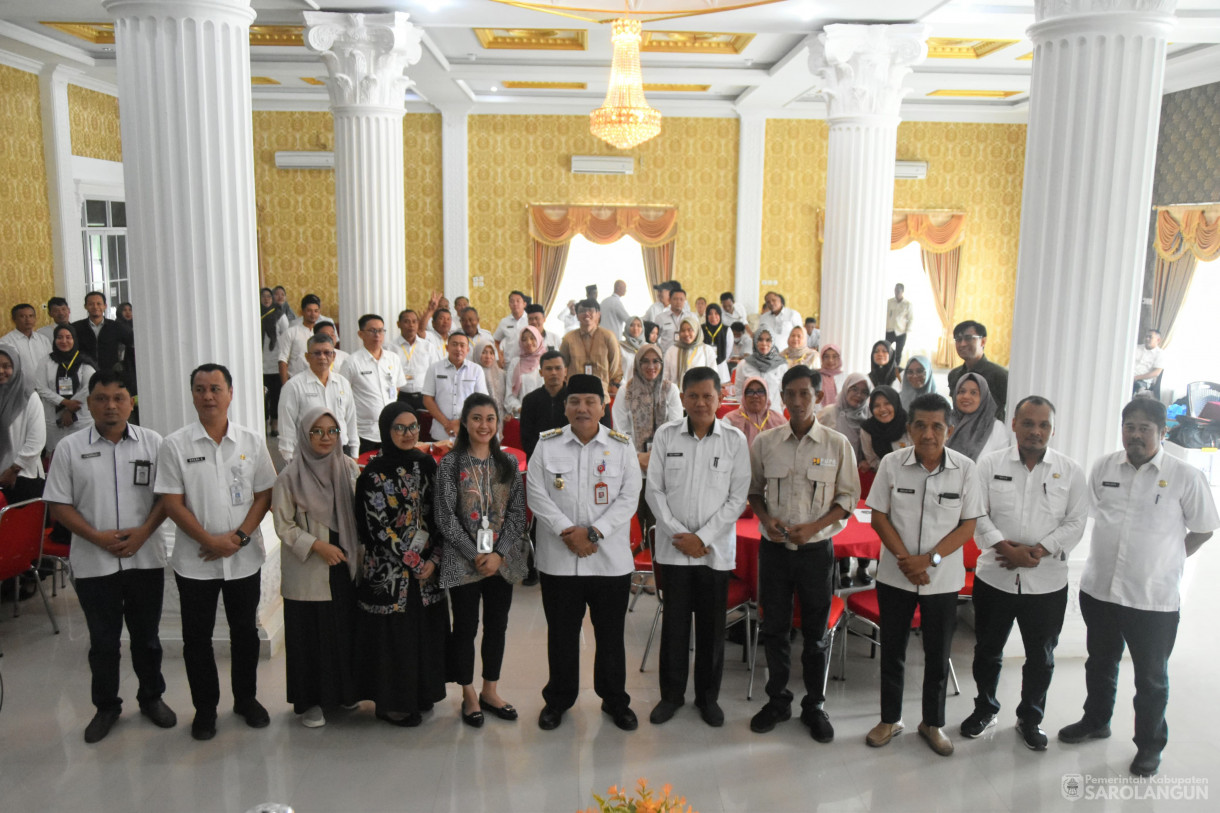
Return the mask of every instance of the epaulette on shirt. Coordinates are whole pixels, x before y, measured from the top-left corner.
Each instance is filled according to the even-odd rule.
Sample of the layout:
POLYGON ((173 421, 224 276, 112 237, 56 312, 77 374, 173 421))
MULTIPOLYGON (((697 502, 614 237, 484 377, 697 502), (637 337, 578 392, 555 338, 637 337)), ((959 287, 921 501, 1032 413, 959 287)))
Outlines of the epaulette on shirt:
POLYGON ((612 438, 622 443, 627 444, 631 442, 631 438, 627 435, 616 430, 610 430, 608 434, 612 438))
POLYGON ((562 434, 562 428, 556 428, 554 429, 548 430, 540 434, 539 439, 541 440, 545 440, 558 437, 562 434))

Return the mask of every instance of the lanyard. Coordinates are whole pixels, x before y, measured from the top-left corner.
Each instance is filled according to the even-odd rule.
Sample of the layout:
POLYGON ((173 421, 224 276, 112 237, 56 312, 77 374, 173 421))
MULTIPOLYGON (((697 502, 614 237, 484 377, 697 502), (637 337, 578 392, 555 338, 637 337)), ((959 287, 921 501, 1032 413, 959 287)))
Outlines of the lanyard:
POLYGON ((264 319, 269 315, 276 311, 277 309, 273 307, 267 311, 262 314, 261 319, 264 319))
POLYGON ((79 355, 79 350, 74 353, 74 354, 67 364, 60 362, 60 366, 64 369, 65 374, 70 374, 72 368, 75 362, 79 355))
MULTIPOLYGON (((709 337, 714 343, 718 336, 723 329, 724 326, 723 323, 719 324, 714 332, 711 332, 709 337)), ((704 327, 706 328, 706 324, 704 327)))
POLYGON ((755 426, 757 430, 761 432, 768 423, 770 419, 770 415, 768 413, 761 422, 757 423, 752 420, 744 410, 739 409, 739 412, 750 424, 755 426))

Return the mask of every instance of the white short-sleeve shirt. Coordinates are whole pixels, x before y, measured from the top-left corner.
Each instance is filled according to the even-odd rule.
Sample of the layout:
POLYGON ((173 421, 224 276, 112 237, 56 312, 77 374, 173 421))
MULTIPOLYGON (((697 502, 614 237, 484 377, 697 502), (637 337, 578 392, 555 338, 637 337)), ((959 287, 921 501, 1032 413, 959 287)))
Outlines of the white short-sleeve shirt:
POLYGON ((279 429, 278 448, 285 462, 290 462, 295 454, 297 442, 297 426, 301 416, 308 407, 316 405, 325 407, 334 413, 341 432, 341 445, 353 456, 359 445, 358 424, 354 398, 350 384, 342 374, 331 371, 325 386, 311 368, 293 377, 285 384, 281 392, 279 408, 279 429))
POLYGON ((409 343, 399 335, 393 341, 394 346, 398 349, 403 358, 403 374, 405 383, 401 391, 410 394, 420 394, 429 367, 444 356, 434 343, 417 334, 414 343, 409 343))
POLYGON ((501 351, 506 359, 513 359, 519 356, 520 352, 519 338, 521 334, 528 325, 528 315, 524 313, 520 318, 514 317, 511 313, 501 319, 492 335, 494 341, 499 341, 501 351))
POLYGON ((339 372, 349 382, 355 400, 359 437, 376 442, 380 440, 378 419, 383 408, 390 403, 396 401, 398 390, 406 384, 402 368, 402 355, 391 348, 382 348, 380 359, 374 359, 367 349, 363 348, 351 354, 339 372))
MULTIPOLYGON (((488 390, 482 368, 468 360, 464 361, 462 367, 457 369, 447 357, 435 363, 429 370, 421 394, 433 397, 442 413, 449 419, 458 418, 466 398, 475 392, 487 394, 488 390)), ((432 421, 432 440, 446 440, 449 436, 444 426, 438 421, 432 421)))

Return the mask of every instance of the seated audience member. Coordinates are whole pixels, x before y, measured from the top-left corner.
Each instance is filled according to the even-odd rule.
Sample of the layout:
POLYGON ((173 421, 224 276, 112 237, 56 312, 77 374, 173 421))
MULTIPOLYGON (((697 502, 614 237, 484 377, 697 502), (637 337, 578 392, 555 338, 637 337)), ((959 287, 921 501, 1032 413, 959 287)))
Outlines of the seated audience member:
POLYGON ((536 329, 541 337, 544 351, 553 350, 558 350, 563 336, 558 336, 545 330, 546 315, 543 306, 536 304, 531 304, 526 307, 526 311, 528 324, 536 329))
POLYGON ((316 336, 320 335, 328 337, 332 342, 334 349, 334 358, 331 363, 331 369, 337 372, 341 370, 350 356, 350 354, 340 348, 338 335, 336 327, 333 322, 320 320, 314 325, 313 334, 316 336))
POLYGON ((818 321, 816 317, 810 316, 805 319, 806 345, 810 348, 815 350, 819 349, 821 343, 820 334, 820 330, 818 327, 818 321))
POLYGON ((786 338, 794 328, 802 325, 803 321, 800 313, 787 307, 784 296, 774 291, 769 291, 764 298, 764 305, 758 320, 758 329, 754 332, 764 329, 769 331, 773 338, 777 337, 786 338))
POLYGON ((307 356, 310 368, 290 378, 281 393, 281 421, 283 430, 278 439, 278 450, 285 463, 292 462, 298 449, 298 429, 303 416, 312 407, 325 407, 336 420, 340 433, 339 444, 351 458, 358 456, 359 436, 356 405, 350 382, 341 374, 332 370, 333 346, 328 335, 315 335, 310 340, 307 356))
POLYGON ((925 355, 915 355, 908 360, 906 368, 902 377, 901 389, 899 393, 903 408, 907 410, 915 398, 923 394, 934 393, 938 391, 934 377, 932 364, 930 358, 925 355))
POLYGON ((522 402, 526 395, 543 385, 543 378, 539 366, 541 358, 546 351, 540 332, 531 325, 527 325, 519 336, 518 342, 521 346, 516 357, 511 360, 507 372, 505 386, 505 419, 510 416, 516 417, 520 415, 522 402))
POLYGON ((744 359, 753 353, 753 341, 751 337, 746 331, 746 325, 740 321, 736 321, 731 324, 732 338, 732 345, 730 359, 730 365, 734 367, 744 359))
POLYGON ((847 437, 858 462, 865 466, 860 438, 862 424, 869 418, 869 396, 872 388, 866 376, 860 373, 852 373, 847 375, 834 403, 821 408, 817 416, 819 422, 847 437))
POLYGON ((735 298, 731 292, 726 291, 722 293, 719 299, 722 313, 722 321, 727 324, 732 325, 739 322, 744 324, 747 320, 745 310, 736 306, 735 298))
POLYGON ((869 374, 870 381, 874 387, 885 386, 891 386, 895 384, 900 384, 900 376, 896 364, 895 357, 887 341, 876 341, 872 349, 870 358, 871 368, 869 374))
POLYGON ((697 317, 693 314, 685 314, 682 319, 674 343, 665 353, 663 376, 677 388, 687 370, 697 367, 708 367, 716 369, 716 350, 702 341, 702 330, 697 317))
POLYGON ((870 417, 861 425, 860 441, 863 457, 861 462, 867 464, 869 469, 876 471, 882 459, 888 454, 911 445, 911 440, 907 430, 907 414, 899 396, 890 386, 882 386, 875 388, 868 398, 870 417))
POLYGON ((364 314, 359 319, 359 336, 364 346, 352 354, 340 369, 340 373, 349 383, 354 400, 359 432, 359 454, 380 448, 379 416, 386 405, 397 400, 398 390, 405 385, 401 353, 384 349, 385 334, 384 320, 376 314, 364 314))
POLYGON ((399 334, 392 342, 403 356, 403 373, 406 384, 400 388, 398 400, 408 404, 414 412, 424 411, 422 392, 423 383, 429 368, 444 357, 433 343, 419 334, 420 318, 415 311, 408 309, 400 313, 397 323, 399 334))
POLYGON ((541 356, 539 366, 544 385, 523 397, 521 412, 521 443, 527 458, 532 455, 541 433, 566 425, 567 419, 565 412, 566 388, 566 368, 561 354, 554 350, 549 350, 541 356))
POLYGON ((46 443, 46 426, 40 397, 31 387, 27 389, 24 380, 26 375, 17 352, 7 345, 0 344, 0 490, 9 504, 39 497, 43 493, 44 473, 41 456, 46 443))
POLYGON ((840 348, 834 344, 827 344, 820 349, 821 366, 819 370, 822 377, 822 383, 823 403, 830 404, 837 402, 839 386, 843 379, 842 357, 840 348))
POLYGON ((1144 343, 1136 346, 1135 357, 1133 393, 1137 394, 1151 389, 1163 372, 1164 366, 1164 352, 1160 345, 1163 338, 1157 329, 1149 329, 1146 334, 1144 343))
POLYGON ((817 351, 808 347, 807 342, 807 335, 803 327, 797 326, 790 331, 787 340, 787 346, 782 352, 786 365, 790 368, 798 365, 802 365, 815 370, 819 367, 820 359, 817 351))
POLYGON ((963 364, 951 370, 948 375, 948 383, 950 391, 955 393, 959 379, 967 372, 975 372, 982 376, 987 382, 995 407, 995 417, 1002 422, 1005 418, 1008 375, 1008 369, 991 361, 985 357, 985 348, 987 337, 986 327, 976 321, 968 320, 958 324, 954 329, 954 338, 957 355, 963 360, 963 364))
POLYGON ((86 405, 89 380, 96 371, 92 360, 80 353, 76 346, 75 331, 70 325, 56 325, 53 334, 53 350, 40 364, 35 389, 42 401, 45 418, 47 455, 53 455, 60 441, 70 434, 93 425, 93 419, 86 405))
POLYGON ((746 379, 739 389, 741 396, 740 408, 726 416, 725 420, 730 424, 744 433, 747 441, 747 446, 751 445, 760 432, 783 425, 786 421, 783 415, 772 408, 766 384, 761 377, 756 376, 746 379))
POLYGON ((946 443, 947 447, 955 450, 976 462, 987 453, 1009 447, 1010 439, 1003 423, 993 417, 995 412, 987 381, 977 373, 967 373, 959 379, 954 392, 953 433, 946 443))
POLYGON ((612 405, 612 417, 616 430, 630 437, 639 458, 641 469, 647 468, 652 437, 658 426, 683 416, 679 389, 662 371, 663 363, 659 349, 652 345, 644 345, 636 355, 634 373, 612 405))
POLYGON ((447 357, 433 364, 427 374, 422 391, 424 403, 433 418, 431 429, 432 440, 450 442, 455 439, 459 428, 461 410, 466 398, 474 392, 489 394, 481 365, 468 362, 469 344, 466 336, 459 331, 450 335, 447 341, 447 357))
POLYGON ((788 368, 781 353, 774 346, 771 332, 766 329, 760 329, 754 333, 753 342, 754 347, 751 355, 743 359, 737 367, 736 374, 739 380, 755 377, 762 378, 766 383, 769 401, 773 404, 781 403, 782 379, 788 368))

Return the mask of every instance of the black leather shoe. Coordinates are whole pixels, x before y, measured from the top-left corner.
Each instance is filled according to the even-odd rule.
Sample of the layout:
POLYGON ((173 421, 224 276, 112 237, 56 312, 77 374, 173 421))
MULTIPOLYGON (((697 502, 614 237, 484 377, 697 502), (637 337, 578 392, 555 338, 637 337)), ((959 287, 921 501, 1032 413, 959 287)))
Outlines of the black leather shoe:
POLYGON ((624 731, 635 731, 638 727, 638 720, 636 715, 628 706, 624 706, 618 709, 612 709, 604 703, 602 705, 602 711, 613 719, 614 724, 620 729, 624 731))
POLYGON ((460 714, 462 722, 467 725, 476 728, 480 728, 484 725, 485 719, 483 712, 479 709, 469 713, 465 711, 463 706, 460 714))
POLYGON ((565 711, 546 705, 539 714, 538 723, 540 729, 548 731, 556 729, 561 723, 565 711))
POLYGON ((873 583, 874 579, 869 574, 866 568, 859 568, 856 574, 855 581, 862 586, 867 586, 873 583))
POLYGON ((781 707, 768 702, 751 720, 749 728, 756 733, 765 733, 773 730, 776 725, 791 718, 791 708, 786 706, 781 707))
POLYGON ((388 713, 380 711, 376 711, 375 716, 379 719, 399 727, 416 727, 422 724, 422 714, 417 712, 405 714, 398 716, 392 716, 388 713))
POLYGON ((1083 719, 1077 722, 1061 728, 1058 733, 1058 739, 1062 742, 1070 744, 1080 743, 1088 739, 1102 739, 1111 737, 1111 731, 1109 725, 1096 726, 1083 719))
POLYGON ((120 716, 120 710, 114 708, 98 710, 95 715, 87 726, 84 733, 84 741, 89 744, 97 743, 106 737, 120 716))
POLYGON ((1018 719, 1017 728, 1027 748, 1034 751, 1043 751, 1047 750, 1048 744, 1048 736, 1038 723, 1028 722, 1018 719))
POLYGON ((683 704, 678 702, 662 699, 652 710, 649 717, 650 723, 655 725, 659 725, 669 721, 683 704))
POLYGON ((245 719, 248 726, 252 728, 260 728, 267 727, 270 722, 270 715, 257 699, 251 698, 234 706, 234 712, 245 719))
POLYGON ((162 699, 158 698, 157 700, 141 704, 140 709, 141 713, 159 727, 164 728, 171 728, 175 726, 177 722, 176 714, 166 705, 162 699))
POLYGON ((516 721, 518 718, 518 711, 510 704, 506 703, 502 706, 498 707, 491 704, 484 700, 480 696, 479 703, 481 709, 503 720, 510 721, 516 721))
POLYGON ((841 573, 839 577, 839 584, 840 588, 848 588, 853 586, 853 581, 849 573, 841 573))
POLYGON ((813 739, 820 743, 831 743, 834 738, 834 730, 825 711, 821 709, 812 708, 803 710, 800 717, 800 721, 809 728, 813 739))
POLYGON ((191 726, 191 735, 193 739, 200 741, 206 741, 215 737, 216 733, 216 719, 214 715, 208 716, 201 716, 197 714, 194 719, 191 726))
POLYGON ((697 704, 702 718, 707 725, 714 727, 722 727, 725 719, 723 711, 715 700, 697 704))
POLYGON ((1149 749, 1139 748, 1137 754, 1130 766, 1130 771, 1133 775, 1145 777, 1149 777, 1154 775, 1158 772, 1161 759, 1160 752, 1149 749))

